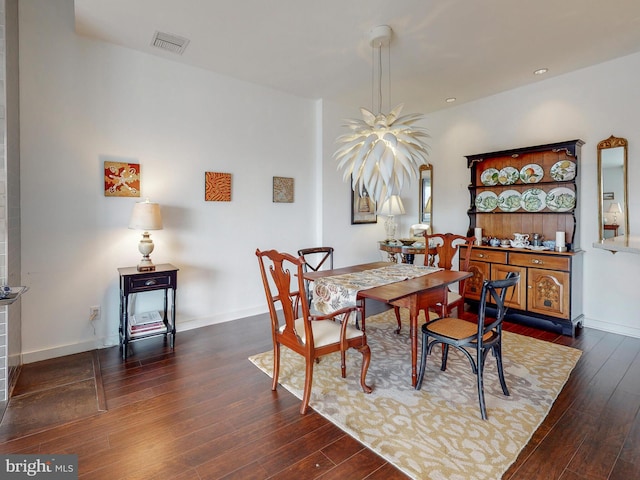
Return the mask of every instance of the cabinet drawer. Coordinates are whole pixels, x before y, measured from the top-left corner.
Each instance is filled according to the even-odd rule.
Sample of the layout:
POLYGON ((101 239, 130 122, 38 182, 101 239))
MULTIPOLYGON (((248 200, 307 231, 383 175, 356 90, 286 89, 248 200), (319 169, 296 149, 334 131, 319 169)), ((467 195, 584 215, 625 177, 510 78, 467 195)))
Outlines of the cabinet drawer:
POLYGON ((511 253, 509 259, 509 264, 514 265, 528 267, 533 267, 545 269, 568 271, 570 270, 570 259, 567 257, 539 254, 511 253))
POLYGON ((170 287, 174 287, 173 274, 161 273, 156 275, 146 275, 143 277, 137 277, 129 278, 128 292, 132 293, 137 292, 146 291, 170 287))
MULTIPOLYGON (((507 252, 501 251, 482 250, 478 249, 472 249, 471 254, 471 261, 478 261, 494 263, 507 263, 507 252)), ((462 256, 467 255, 466 248, 462 256)))

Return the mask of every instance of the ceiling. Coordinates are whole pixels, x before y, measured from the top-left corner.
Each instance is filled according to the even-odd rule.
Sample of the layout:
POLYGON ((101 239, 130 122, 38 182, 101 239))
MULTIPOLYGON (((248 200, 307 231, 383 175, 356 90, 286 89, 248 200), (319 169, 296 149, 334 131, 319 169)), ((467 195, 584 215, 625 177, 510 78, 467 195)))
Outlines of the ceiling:
MULTIPOLYGON (((320 98, 372 108, 372 79, 372 49, 369 43, 369 30, 378 25, 390 25, 394 33, 391 45, 391 103, 406 103, 405 112, 418 111, 426 113, 494 94, 640 51, 640 0, 545 0, 525 1, 503 0, 246 0, 75 0, 76 31, 80 34, 307 98, 320 98), (156 30, 188 38, 190 42, 182 56, 150 46, 156 30), (533 75, 533 71, 542 67, 550 69, 544 76, 533 75), (444 102, 449 97, 458 98, 454 105, 444 102)), ((388 86, 384 86, 383 110, 387 110, 388 86)))

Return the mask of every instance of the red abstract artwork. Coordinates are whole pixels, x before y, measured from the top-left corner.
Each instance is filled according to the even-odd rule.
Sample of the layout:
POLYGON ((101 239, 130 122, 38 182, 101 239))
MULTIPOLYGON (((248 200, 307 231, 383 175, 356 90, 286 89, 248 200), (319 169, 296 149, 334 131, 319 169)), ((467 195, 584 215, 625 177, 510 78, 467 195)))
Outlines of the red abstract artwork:
POLYGON ((140 165, 128 163, 104 161, 104 196, 134 197, 140 197, 140 165))

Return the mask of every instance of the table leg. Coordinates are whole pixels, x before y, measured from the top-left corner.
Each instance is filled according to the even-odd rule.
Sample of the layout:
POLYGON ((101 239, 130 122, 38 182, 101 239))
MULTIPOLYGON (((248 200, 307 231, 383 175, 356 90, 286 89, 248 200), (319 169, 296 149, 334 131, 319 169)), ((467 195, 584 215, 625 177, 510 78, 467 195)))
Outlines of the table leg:
POLYGON ((411 376, 412 386, 415 388, 417 381, 417 360, 418 338, 417 329, 418 331, 418 317, 419 311, 415 311, 411 308, 410 315, 410 328, 411 350, 411 376))

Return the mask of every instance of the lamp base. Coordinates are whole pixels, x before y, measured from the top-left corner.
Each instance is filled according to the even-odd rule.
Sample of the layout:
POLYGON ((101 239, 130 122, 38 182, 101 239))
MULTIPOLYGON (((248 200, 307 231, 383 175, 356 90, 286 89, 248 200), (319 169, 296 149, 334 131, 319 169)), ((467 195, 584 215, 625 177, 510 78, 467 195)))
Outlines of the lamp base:
POLYGON ((150 237, 149 233, 145 231, 142 235, 142 238, 139 243, 138 247, 140 252, 143 255, 141 260, 137 267, 137 271, 144 272, 155 271, 156 267, 152 262, 150 258, 150 253, 152 253, 154 249, 154 245, 150 237))
POLYGON ((397 226, 395 222, 394 217, 393 215, 389 215, 385 221, 384 224, 385 229, 387 237, 387 242, 390 242, 395 241, 396 230, 397 226))

